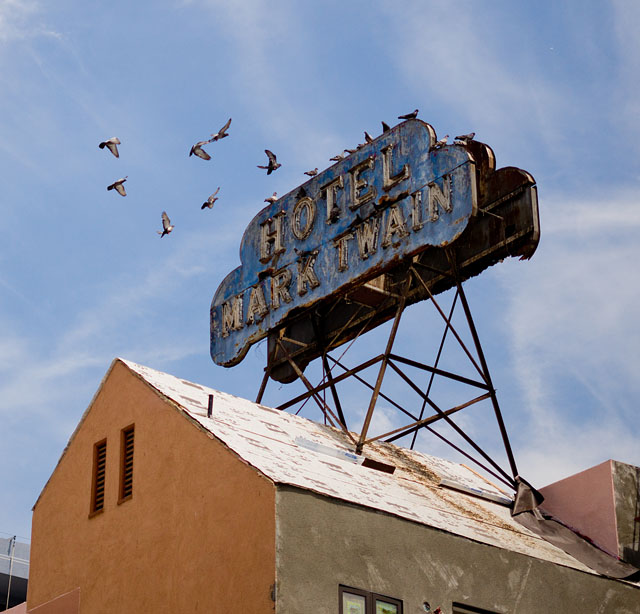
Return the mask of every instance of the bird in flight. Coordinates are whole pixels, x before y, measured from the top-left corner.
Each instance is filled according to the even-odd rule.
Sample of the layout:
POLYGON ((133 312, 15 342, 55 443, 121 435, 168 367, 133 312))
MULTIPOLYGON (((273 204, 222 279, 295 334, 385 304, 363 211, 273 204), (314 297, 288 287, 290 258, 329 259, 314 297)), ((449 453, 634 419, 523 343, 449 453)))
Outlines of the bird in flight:
POLYGON ((201 210, 204 210, 206 208, 213 208, 214 204, 218 199, 217 195, 220 190, 220 187, 218 187, 215 192, 208 197, 207 201, 204 202, 201 207, 201 210))
POLYGON ((168 216, 166 212, 162 211, 162 219, 163 231, 156 231, 160 236, 161 238, 171 233, 174 228, 174 225, 172 225, 168 216))
POLYGON ((201 147, 211 142, 211 140, 202 141, 198 142, 194 145, 192 147, 188 156, 195 155, 205 160, 210 160, 211 156, 201 147))
POLYGON ((216 141, 226 137, 229 136, 227 132, 232 120, 230 117, 229 119, 223 127, 216 133, 211 134, 212 138, 211 141, 215 142, 216 141))
POLYGON ((398 116, 398 119, 402 119, 406 120, 415 119, 417 116, 419 111, 420 110, 416 109, 412 112, 404 115, 398 116))
POLYGON ((306 171, 304 174, 309 176, 312 177, 316 176, 318 173, 318 169, 317 167, 312 170, 306 171))
POLYGON ((125 177, 118 180, 113 183, 107 187, 107 190, 113 190, 115 189, 122 197, 126 196, 126 192, 124 187, 123 184, 127 179, 128 176, 125 176, 125 177))
POLYGON ((279 168, 281 164, 277 162, 276 156, 269 150, 264 150, 268 157, 268 165, 266 166, 259 165, 256 167, 263 169, 267 169, 267 175, 271 174, 271 173, 279 168))
POLYGON ((447 135, 446 135, 435 143, 430 149, 430 151, 433 150, 438 149, 446 145, 449 137, 448 133, 447 135))
POLYGON ((464 144, 465 144, 469 141, 473 140, 475 136, 475 132, 472 132, 467 134, 456 136, 455 139, 456 141, 460 141, 464 144))
POLYGON ((117 145, 121 144, 120 140, 116 137, 111 138, 104 141, 99 144, 99 148, 103 150, 106 146, 117 159, 119 156, 117 145))
POLYGON ((277 196, 277 192, 274 192, 272 196, 270 197, 265 198, 264 201, 265 202, 272 204, 276 202, 278 200, 277 196))
POLYGON ((389 125, 386 122, 382 121, 381 123, 382 125, 383 133, 386 132, 387 132, 391 129, 389 125))

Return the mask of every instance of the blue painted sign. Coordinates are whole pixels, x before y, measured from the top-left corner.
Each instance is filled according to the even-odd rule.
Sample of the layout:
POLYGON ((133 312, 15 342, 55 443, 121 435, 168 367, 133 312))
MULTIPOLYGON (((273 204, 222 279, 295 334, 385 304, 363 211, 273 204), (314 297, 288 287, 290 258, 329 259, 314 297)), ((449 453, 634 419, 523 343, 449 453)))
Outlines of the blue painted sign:
POLYGON ((456 240, 466 227, 477 208, 475 165, 469 152, 461 145, 436 146, 435 132, 431 126, 419 120, 410 120, 400 124, 266 207, 251 221, 243 236, 240 249, 241 266, 232 271, 219 286, 211 304, 211 356, 217 365, 231 366, 241 361, 251 345, 286 323, 288 315, 359 285, 431 246, 444 246, 456 240))

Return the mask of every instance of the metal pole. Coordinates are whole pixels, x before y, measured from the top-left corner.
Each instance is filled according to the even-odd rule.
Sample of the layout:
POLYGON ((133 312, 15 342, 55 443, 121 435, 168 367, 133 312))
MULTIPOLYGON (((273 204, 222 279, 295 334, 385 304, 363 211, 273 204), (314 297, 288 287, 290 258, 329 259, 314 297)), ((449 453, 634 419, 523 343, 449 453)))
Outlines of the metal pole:
MULTIPOLYGON (((451 307, 448 318, 436 357, 434 364, 433 363, 434 368, 437 368, 439 363, 449 329, 448 325, 451 321, 455 308, 458 296, 456 291, 451 307)), ((432 372, 430 376, 428 385, 426 391, 426 396, 428 397, 436 374, 432 372)), ((414 429, 413 436, 411 442, 410 449, 413 450, 417 437, 419 429, 414 429)), ((426 400, 423 400, 421 410, 419 415, 419 419, 422 420, 426 406, 426 400)))
POLYGON ((389 358, 397 332, 401 316, 405 306, 407 294, 410 286, 411 276, 407 276, 407 282, 402 295, 399 301, 398 306, 383 358, 381 364, 374 390, 372 394, 360 437, 356 447, 356 454, 361 454, 363 446, 380 390, 389 358))
POLYGON ((473 339, 477 354, 481 364, 484 374, 483 376, 489 388, 492 403, 503 441, 511 469, 514 478, 518 475, 518 471, 508 437, 494 388, 491 379, 489 371, 479 338, 462 285, 459 278, 453 257, 449 255, 452 266, 456 272, 456 283, 462 304, 473 339))
POLYGON ((10 596, 12 576, 12 571, 14 559, 15 552, 16 538, 15 534, 12 539, 12 546, 10 558, 10 565, 8 583, 6 605, 5 610, 9 609, 10 596))

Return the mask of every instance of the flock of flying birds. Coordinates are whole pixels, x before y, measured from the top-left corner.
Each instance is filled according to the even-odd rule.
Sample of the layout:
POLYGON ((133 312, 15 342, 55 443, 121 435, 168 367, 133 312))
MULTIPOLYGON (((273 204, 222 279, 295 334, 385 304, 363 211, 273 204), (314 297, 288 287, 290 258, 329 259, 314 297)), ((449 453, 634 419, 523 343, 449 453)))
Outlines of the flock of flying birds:
MULTIPOLYGON (((204 160, 210 160, 211 156, 203 149, 205 145, 220 140, 229 136, 228 132, 232 119, 230 118, 218 132, 212 134, 210 139, 198 142, 191 148, 189 156, 194 155, 204 160)), ((357 145, 356 149, 346 149, 329 160, 337 162, 343 160, 346 156, 350 155, 374 140, 369 133, 364 131, 365 142, 357 145)), ((268 175, 282 166, 278 161, 274 153, 267 149, 265 150, 268 160, 267 165, 257 165, 257 168, 265 169, 268 175)), ((99 143, 99 149, 107 148, 115 157, 119 158, 118 146, 122 143, 116 136, 99 143)), ((157 231, 161 238, 171 233, 174 228, 167 213, 162 211, 162 231, 157 231)), ((122 196, 126 196, 126 191, 123 184, 127 181, 128 176, 119 179, 107 187, 107 191, 114 190, 122 196)), ((201 206, 201 210, 207 208, 211 209, 218 199, 219 186, 201 206)), ((475 132, 455 137, 454 144, 464 144, 471 140, 475 137, 475 132)), ((437 149, 446 146, 449 137, 448 133, 432 146, 431 150, 437 149)), ((415 119, 419 112, 417 108, 412 112, 398 117, 398 119, 405 120, 415 119)), ((277 191, 271 196, 263 200, 271 204, 277 201, 277 191)), ((317 167, 312 170, 307 171, 303 174, 314 178, 318 173, 317 167)), ((382 121, 383 134, 391 129, 389 125, 382 121)))

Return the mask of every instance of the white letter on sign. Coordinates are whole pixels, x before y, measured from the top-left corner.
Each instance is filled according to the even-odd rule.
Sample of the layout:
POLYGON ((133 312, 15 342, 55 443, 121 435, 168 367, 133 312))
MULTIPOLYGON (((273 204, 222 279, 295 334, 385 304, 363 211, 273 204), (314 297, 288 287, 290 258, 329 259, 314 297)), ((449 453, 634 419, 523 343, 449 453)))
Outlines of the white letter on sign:
POLYGON ((230 330, 239 330, 243 328, 243 298, 241 294, 234 297, 229 301, 222 304, 222 329, 221 331, 222 337, 227 337, 230 330))
POLYGON ((401 170, 396 174, 392 176, 392 162, 393 144, 390 144, 381 150, 383 167, 383 189, 388 190, 392 187, 410 176, 409 168, 407 164, 404 164, 401 170))
POLYGON ((374 158, 371 156, 349 170, 351 177, 351 200, 350 207, 354 209, 364 204, 370 200, 375 198, 377 193, 375 186, 370 184, 365 178, 361 178, 360 174, 374 167, 374 158))
POLYGON ((259 321, 268 313, 268 309, 266 303, 263 291, 261 285, 256 285, 251 291, 250 295, 246 321, 249 324, 259 321))
POLYGON ((282 223, 285 212, 281 211, 261 224, 260 261, 264 263, 269 261, 273 255, 286 251, 283 242, 283 228, 282 223), (272 229, 272 223, 276 227, 272 229))
POLYGON ((428 197, 429 207, 430 222, 436 222, 439 218, 438 205, 443 210, 448 213, 452 212, 450 182, 451 178, 447 175, 443 175, 443 184, 444 190, 441 190, 435 182, 428 183, 429 199, 428 197))
POLYGON ((320 284, 313 267, 317 258, 317 253, 316 251, 298 263, 297 293, 301 296, 308 292, 307 285, 312 289, 317 288, 320 284))
POLYGON ((306 239, 310 234, 311 232, 316 213, 316 207, 314 201, 308 197, 302 197, 296 204, 293 211, 293 217, 291 226, 293 234, 297 239, 302 240, 306 239))

